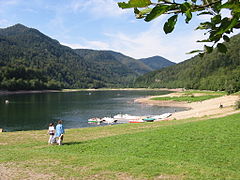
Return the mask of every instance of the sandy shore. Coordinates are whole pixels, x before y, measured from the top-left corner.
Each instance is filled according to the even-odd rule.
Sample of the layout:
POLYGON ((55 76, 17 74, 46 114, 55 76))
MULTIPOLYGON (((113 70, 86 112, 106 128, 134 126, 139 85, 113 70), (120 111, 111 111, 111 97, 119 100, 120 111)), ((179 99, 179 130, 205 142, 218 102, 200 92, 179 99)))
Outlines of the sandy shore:
MULTIPOLYGON (((136 98, 135 102, 147 104, 152 105, 164 106, 177 107, 184 107, 189 108, 189 110, 173 113, 169 120, 174 119, 184 119, 194 117, 204 117, 208 116, 215 117, 221 117, 232 114, 236 113, 240 113, 240 110, 235 110, 234 106, 236 101, 240 98, 236 95, 227 95, 229 96, 224 96, 199 102, 194 102, 190 103, 184 102, 169 101, 165 101, 149 100, 153 97, 149 97, 137 99, 136 98), (224 107, 220 108, 220 103, 224 107)), ((171 93, 173 94, 163 95, 166 96, 179 96, 179 94, 177 93, 171 93)))

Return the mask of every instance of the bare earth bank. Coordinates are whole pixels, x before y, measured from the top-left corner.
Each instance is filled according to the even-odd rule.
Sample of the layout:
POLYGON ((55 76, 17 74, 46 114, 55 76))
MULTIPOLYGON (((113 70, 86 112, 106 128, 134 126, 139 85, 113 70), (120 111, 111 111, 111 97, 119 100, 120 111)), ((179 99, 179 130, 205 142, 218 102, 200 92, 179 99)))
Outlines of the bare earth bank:
MULTIPOLYGON (((190 103, 184 102, 169 101, 165 101, 149 100, 153 97, 140 98, 135 100, 135 102, 142 103, 150 105, 166 106, 175 107, 184 107, 189 108, 189 110, 173 113, 169 120, 176 119, 183 119, 195 117, 203 117, 205 116, 220 117, 240 112, 240 110, 235 110, 234 106, 236 102, 239 98, 239 96, 235 95, 227 95, 229 96, 224 96, 199 102, 194 102, 190 103), (220 103, 224 107, 220 108, 220 103)), ((177 93, 171 93, 173 94, 163 95, 166 96, 176 96, 179 94, 177 93)))

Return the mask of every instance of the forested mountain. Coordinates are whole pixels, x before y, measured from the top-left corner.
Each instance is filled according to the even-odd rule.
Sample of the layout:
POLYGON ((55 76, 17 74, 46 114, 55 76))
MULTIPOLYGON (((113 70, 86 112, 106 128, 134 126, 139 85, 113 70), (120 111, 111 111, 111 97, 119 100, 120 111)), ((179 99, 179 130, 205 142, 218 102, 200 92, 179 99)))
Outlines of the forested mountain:
POLYGON ((54 89, 63 87, 67 88, 88 87, 100 84, 101 86, 104 82, 99 76, 97 72, 87 70, 92 66, 88 64, 70 48, 63 46, 57 41, 46 36, 35 29, 28 28, 20 24, 0 30, 0 58, 1 72, 0 76, 1 84, 1 89, 17 90, 20 89, 54 89))
POLYGON ((29 89, 46 89, 69 88, 89 88, 112 87, 125 87, 132 83, 135 78, 141 74, 151 71, 150 67, 141 62, 122 54, 110 51, 78 50, 74 50, 68 47, 62 45, 56 40, 52 39, 35 29, 29 28, 19 24, 18 24, 7 28, 0 29, 0 89, 14 90, 29 89))
POLYGON ((219 53, 216 49, 210 54, 204 55, 203 59, 202 57, 196 56, 188 60, 173 66, 168 67, 160 70, 148 73, 138 78, 135 83, 135 86, 140 87, 152 87, 183 88, 199 89, 216 90, 224 90, 230 92, 240 91, 240 34, 237 35, 233 36, 229 42, 225 44, 228 48, 227 54, 219 53))
POLYGON ((177 64, 175 63, 170 61, 160 56, 154 56, 152 57, 139 59, 139 61, 140 61, 149 66, 152 70, 153 72, 153 70, 157 70, 170 66, 177 64))
POLYGON ((152 71, 152 69, 148 66, 141 62, 133 58, 129 57, 117 52, 111 51, 96 50, 82 49, 76 49, 75 52, 85 59, 88 62, 95 63, 99 65, 100 66, 104 65, 105 68, 109 68, 109 70, 119 70, 120 67, 123 71, 125 71, 129 73, 137 74, 141 75, 148 72, 152 71))

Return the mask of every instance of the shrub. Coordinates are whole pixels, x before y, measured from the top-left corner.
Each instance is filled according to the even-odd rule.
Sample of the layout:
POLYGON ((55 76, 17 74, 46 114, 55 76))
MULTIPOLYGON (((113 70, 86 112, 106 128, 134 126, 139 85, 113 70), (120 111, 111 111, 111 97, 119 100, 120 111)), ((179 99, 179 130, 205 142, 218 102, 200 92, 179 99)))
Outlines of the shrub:
POLYGON ((235 102, 235 107, 236 109, 240 109, 240 99, 235 102))

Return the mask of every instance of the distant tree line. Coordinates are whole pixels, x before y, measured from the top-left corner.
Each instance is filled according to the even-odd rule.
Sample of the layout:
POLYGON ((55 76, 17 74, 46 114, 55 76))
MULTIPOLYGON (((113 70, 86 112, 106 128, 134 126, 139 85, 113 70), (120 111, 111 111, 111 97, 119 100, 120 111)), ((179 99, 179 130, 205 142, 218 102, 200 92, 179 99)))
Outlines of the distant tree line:
POLYGON ((198 89, 227 91, 229 93, 236 92, 240 90, 240 51, 239 47, 240 41, 240 35, 235 35, 237 36, 232 37, 229 43, 227 44, 228 50, 226 54, 214 50, 211 54, 207 54, 202 57, 197 56, 191 59, 170 67, 157 71, 151 72, 145 75, 138 78, 135 83, 135 87, 147 87, 156 88, 160 87, 175 88, 198 89))

